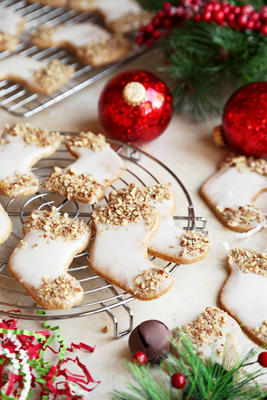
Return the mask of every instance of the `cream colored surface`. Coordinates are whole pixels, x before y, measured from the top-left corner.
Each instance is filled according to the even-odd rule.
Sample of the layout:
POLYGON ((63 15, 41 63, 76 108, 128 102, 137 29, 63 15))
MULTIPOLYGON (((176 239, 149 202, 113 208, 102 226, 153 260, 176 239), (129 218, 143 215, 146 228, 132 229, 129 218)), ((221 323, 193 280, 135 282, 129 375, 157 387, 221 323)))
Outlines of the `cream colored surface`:
MULTIPOLYGON (((165 133, 154 141, 145 145, 144 149, 167 164, 179 177, 184 183, 189 191, 194 203, 196 214, 207 218, 211 242, 211 251, 206 259, 194 265, 186 265, 179 268, 174 275, 174 285, 162 298, 148 302, 135 301, 129 304, 134 314, 134 326, 147 319, 158 319, 167 324, 170 329, 189 322, 199 314, 208 305, 216 304, 219 291, 227 275, 226 264, 227 250, 235 246, 253 248, 260 250, 266 249, 267 231, 262 231, 253 236, 248 238, 227 229, 221 224, 199 196, 198 191, 203 181, 216 171, 216 167, 226 154, 227 150, 215 147, 212 138, 212 128, 220 123, 220 119, 215 119, 202 124, 193 123, 187 117, 176 114, 165 133)), ((125 387, 124 383, 129 377, 125 368, 124 361, 130 357, 127 344, 128 336, 118 340, 113 339, 112 323, 107 314, 103 313, 94 316, 54 323, 60 325, 63 335, 67 342, 74 341, 78 342, 82 341, 97 346, 93 354, 83 356, 82 360, 86 362, 93 377, 102 381, 96 390, 88 394, 88 400, 108 400, 113 388, 125 387), (110 325, 110 330, 108 334, 101 333, 104 325, 110 325)), ((97 108, 97 100, 108 78, 106 78, 46 111, 29 119, 33 124, 53 130, 74 131, 82 130, 100 132, 102 128, 98 119, 97 108)), ((156 72, 154 66, 159 62, 150 54, 145 57, 127 65, 125 69, 146 68, 156 72)), ((113 311, 119 319, 121 330, 125 329, 128 323, 127 316, 124 310, 118 309, 113 311)), ((1 124, 10 123, 18 120, 0 109, 1 124)), ((40 329, 41 323, 23 321, 18 325, 23 327, 40 329)), ((177 200, 177 210, 184 210, 184 200, 180 196, 177 200)), ((263 194, 257 201, 266 206, 267 195, 263 194)), ((252 343, 244 336, 244 345, 248 349, 252 343)))

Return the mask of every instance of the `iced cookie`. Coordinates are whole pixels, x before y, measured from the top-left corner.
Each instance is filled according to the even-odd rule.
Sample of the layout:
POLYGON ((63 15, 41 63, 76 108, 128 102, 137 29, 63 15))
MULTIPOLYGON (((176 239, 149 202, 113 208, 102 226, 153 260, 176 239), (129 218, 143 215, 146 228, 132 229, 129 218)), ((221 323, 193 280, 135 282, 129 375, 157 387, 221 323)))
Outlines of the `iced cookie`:
POLYGON ((261 345, 267 345, 267 255, 253 250, 234 248, 230 253, 228 257, 228 267, 230 273, 220 293, 220 303, 241 325, 245 332, 257 343, 261 345))
POLYGON ((69 65, 64 65, 58 60, 54 60, 48 63, 36 60, 30 57, 15 54, 0 61, 0 81, 9 80, 21 83, 27 87, 30 91, 42 94, 48 95, 60 88, 70 79, 74 72, 74 68, 69 65))
POLYGON ((129 51, 131 47, 130 41, 119 34, 111 34, 103 28, 95 24, 88 22, 83 23, 59 25, 54 27, 39 27, 32 37, 34 44, 42 48, 46 48, 56 46, 70 49, 83 63, 95 66, 99 66, 104 64, 113 62, 125 56, 129 51))
POLYGON ((24 18, 15 12, 8 8, 0 6, 0 51, 9 50, 13 50, 17 46, 18 42, 18 35, 23 31, 25 22, 24 18))
POLYGON ((251 157, 241 156, 234 156, 230 155, 220 167, 218 172, 207 180, 202 186, 200 190, 202 196, 207 203, 215 213, 221 222, 230 229, 239 232, 247 232, 255 228, 263 222, 263 215, 261 211, 252 204, 262 192, 267 190, 267 162, 262 159, 255 159, 251 157))
POLYGON ((43 129, 35 128, 28 124, 14 124, 12 127, 6 126, 1 138, 0 139, 0 194, 12 197, 17 197, 29 195, 37 192, 39 188, 39 182, 35 175, 29 169, 41 159, 50 155, 58 148, 61 142, 61 135, 56 132, 49 132, 43 129))
POLYGON ((104 136, 100 134, 96 135, 90 132, 85 133, 81 132, 78 136, 68 136, 66 139, 66 147, 77 160, 65 169, 55 168, 53 173, 44 181, 43 186, 48 190, 52 192, 56 192, 69 199, 86 203, 94 204, 100 201, 104 196, 106 188, 119 178, 124 170, 124 165, 122 160, 106 141, 104 136))
POLYGON ((10 271, 15 278, 38 304, 47 309, 68 309, 79 303, 82 299, 83 295, 83 290, 79 282, 73 277, 67 273, 68 268, 72 261, 75 255, 82 251, 88 246, 91 234, 89 228, 83 221, 73 220, 66 214, 60 215, 54 206, 51 211, 34 211, 27 219, 23 227, 24 237, 20 242, 11 255, 8 266, 10 271))
POLYGON ((12 230, 12 225, 11 221, 9 217, 4 209, 0 203, 0 244, 4 242, 9 236, 12 230))
POLYGON ((90 264, 92 269, 98 274, 108 281, 112 283, 141 300, 151 300, 164 294, 172 286, 172 279, 167 270, 161 268, 154 264, 148 259, 147 252, 148 242, 158 227, 159 221, 159 213, 154 207, 143 203, 143 199, 139 199, 136 195, 135 191, 129 187, 129 191, 122 191, 115 197, 109 200, 108 204, 97 208, 93 212, 93 225, 96 233, 90 254, 90 264))
POLYGON ((137 1, 133 0, 118 0, 114 1, 106 0, 69 0, 68 6, 72 8, 79 11, 96 11, 100 13, 103 17, 106 25, 111 31, 115 32, 124 33, 133 31, 137 29, 141 26, 146 25, 151 20, 153 13, 149 11, 143 9, 137 1))
MULTIPOLYGON (((209 250, 209 239, 202 234, 195 231, 186 231, 177 227, 174 222, 173 217, 175 209, 175 199, 170 184, 160 184, 150 187, 143 187, 141 188, 131 184, 131 190, 134 190, 136 194, 139 198, 143 198, 144 203, 148 203, 157 209, 160 215, 160 222, 158 230, 150 239, 148 249, 148 253, 153 256, 158 257, 167 261, 179 264, 188 264, 196 262, 206 257, 209 250)), ((120 193, 128 190, 128 188, 111 192, 110 197, 111 199, 120 193)))

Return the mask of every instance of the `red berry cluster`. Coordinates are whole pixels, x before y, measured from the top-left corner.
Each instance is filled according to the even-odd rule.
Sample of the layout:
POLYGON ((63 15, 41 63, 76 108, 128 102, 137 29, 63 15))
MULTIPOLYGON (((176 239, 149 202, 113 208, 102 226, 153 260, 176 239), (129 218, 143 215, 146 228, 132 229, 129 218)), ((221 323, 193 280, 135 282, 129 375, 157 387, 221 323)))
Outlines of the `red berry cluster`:
POLYGON ((211 0, 181 0, 176 7, 169 2, 164 2, 162 7, 148 25, 141 27, 139 33, 136 38, 136 42, 140 45, 150 46, 156 41, 169 33, 173 28, 181 25, 183 20, 192 19, 197 21, 203 21, 211 23, 215 23, 221 26, 227 26, 233 29, 242 30, 252 30, 267 35, 267 6, 263 6, 259 12, 254 9, 251 5, 247 4, 240 7, 229 3, 225 1, 211 0))

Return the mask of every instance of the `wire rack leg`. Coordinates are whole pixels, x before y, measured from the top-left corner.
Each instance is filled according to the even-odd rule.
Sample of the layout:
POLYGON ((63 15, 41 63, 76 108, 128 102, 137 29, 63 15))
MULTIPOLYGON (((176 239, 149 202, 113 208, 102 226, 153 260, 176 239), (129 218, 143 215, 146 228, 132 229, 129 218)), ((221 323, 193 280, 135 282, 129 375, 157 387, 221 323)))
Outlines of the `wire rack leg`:
POLYGON ((119 325, 117 317, 109 310, 107 309, 106 311, 110 318, 112 319, 114 328, 114 337, 118 339, 128 334, 132 331, 133 327, 133 314, 129 306, 125 305, 122 305, 126 312, 127 312, 129 320, 129 328, 123 331, 119 331, 119 325))

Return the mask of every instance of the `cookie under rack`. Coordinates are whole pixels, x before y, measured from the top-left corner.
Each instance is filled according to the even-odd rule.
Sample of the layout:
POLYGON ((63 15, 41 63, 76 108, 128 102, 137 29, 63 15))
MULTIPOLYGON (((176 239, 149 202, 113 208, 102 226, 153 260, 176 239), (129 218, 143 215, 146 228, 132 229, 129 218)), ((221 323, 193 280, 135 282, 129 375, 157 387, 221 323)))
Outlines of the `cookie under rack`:
MULTIPOLYGON (((89 250, 76 256, 68 271, 78 279, 83 287, 85 293, 83 302, 70 310, 54 311, 48 311, 44 314, 39 314, 40 309, 17 282, 10 275, 7 268, 8 258, 22 236, 22 226, 26 217, 35 209, 56 206, 60 212, 67 212, 75 218, 81 217, 90 225, 92 207, 62 198, 61 196, 40 190, 36 195, 23 198, 8 199, 1 196, 1 201, 13 221, 13 231, 8 240, 0 246, 0 312, 11 317, 33 320, 51 320, 72 318, 92 315, 102 312, 107 312, 113 322, 114 328, 114 336, 118 338, 129 333, 133 326, 133 314, 128 303, 134 300, 132 296, 115 287, 98 276, 90 269, 88 261, 89 250), (120 331, 118 318, 126 320, 127 328, 120 331), (20 314, 9 310, 20 309, 20 314), (126 318, 122 317, 122 308, 126 314, 126 318), (116 311, 120 308, 119 317, 116 316, 116 311)), ((172 182, 174 192, 178 201, 178 207, 182 214, 174 217, 180 227, 201 231, 207 234, 206 219, 201 217, 196 217, 192 201, 188 191, 180 180, 166 165, 142 150, 130 145, 124 144, 114 140, 108 140, 112 146, 124 160, 126 165, 126 170, 119 180, 112 185, 111 189, 123 187, 133 182, 139 185, 152 185, 157 183, 172 182)), ((50 173, 55 165, 64 167, 70 164, 73 158, 62 146, 58 151, 47 159, 42 159, 32 170, 41 180, 50 173)), ((177 269, 178 265, 153 258, 156 263, 166 268, 172 273, 177 269)))
MULTIPOLYGON (((23 85, 6 80, 0 82, 0 107, 13 114, 20 117, 29 117, 76 93, 115 70, 139 56, 150 50, 148 49, 141 49, 133 43, 133 48, 129 54, 123 59, 113 64, 99 67, 86 66, 82 64, 69 52, 55 47, 43 50, 31 44, 30 39, 29 31, 41 24, 47 24, 51 26, 62 23, 75 23, 88 21, 100 23, 98 16, 87 13, 79 13, 62 7, 56 8, 49 6, 43 6, 36 3, 29 3, 24 0, 1 0, 1 6, 8 7, 25 17, 26 21, 25 28, 25 33, 22 34, 20 43, 12 54, 19 54, 43 61, 50 61, 54 59, 60 59, 63 64, 67 63, 75 68, 75 72, 72 78, 60 89, 48 96, 30 92, 23 85)), ((0 61, 11 54, 8 50, 0 53, 0 61)))

